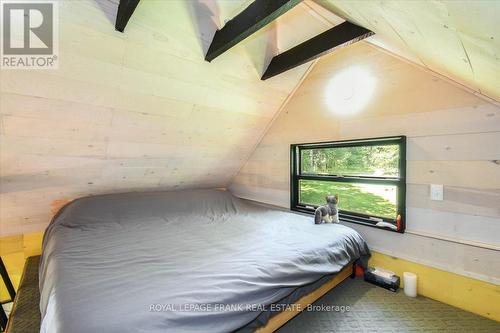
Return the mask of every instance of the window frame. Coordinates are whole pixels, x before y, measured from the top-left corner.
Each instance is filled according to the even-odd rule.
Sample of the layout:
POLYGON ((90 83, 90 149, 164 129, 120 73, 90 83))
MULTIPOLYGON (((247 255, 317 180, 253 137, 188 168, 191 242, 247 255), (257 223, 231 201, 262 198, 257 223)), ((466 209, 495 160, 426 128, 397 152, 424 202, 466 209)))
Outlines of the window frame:
POLYGON ((317 206, 313 205, 301 205, 299 201, 299 180, 310 180, 340 182, 385 185, 392 185, 397 187, 397 202, 396 200, 397 214, 401 216, 400 223, 400 228, 396 230, 389 228, 382 228, 375 225, 377 222, 369 218, 372 217, 381 218, 386 222, 396 224, 396 219, 390 219, 382 217, 355 212, 345 211, 339 210, 339 218, 341 222, 348 222, 355 223, 395 232, 404 233, 406 226, 406 136, 392 136, 388 137, 381 137, 351 140, 312 143, 290 144, 290 209, 296 211, 309 214, 313 214, 317 206), (399 145, 399 177, 362 176, 342 175, 325 175, 301 174, 301 151, 308 149, 337 148, 367 146, 379 146, 382 145, 399 145))

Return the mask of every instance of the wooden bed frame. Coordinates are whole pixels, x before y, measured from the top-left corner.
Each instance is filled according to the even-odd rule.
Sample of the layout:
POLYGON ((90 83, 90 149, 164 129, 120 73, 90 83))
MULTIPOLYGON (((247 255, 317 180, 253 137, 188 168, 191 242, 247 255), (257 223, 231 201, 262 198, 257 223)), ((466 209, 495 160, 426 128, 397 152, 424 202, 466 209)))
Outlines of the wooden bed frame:
POLYGON ((274 332, 298 314, 309 305, 313 303, 348 277, 354 277, 354 264, 349 264, 337 274, 327 282, 312 292, 302 297, 293 304, 298 306, 292 306, 280 313, 272 317, 266 324, 255 331, 255 333, 270 333, 274 332))

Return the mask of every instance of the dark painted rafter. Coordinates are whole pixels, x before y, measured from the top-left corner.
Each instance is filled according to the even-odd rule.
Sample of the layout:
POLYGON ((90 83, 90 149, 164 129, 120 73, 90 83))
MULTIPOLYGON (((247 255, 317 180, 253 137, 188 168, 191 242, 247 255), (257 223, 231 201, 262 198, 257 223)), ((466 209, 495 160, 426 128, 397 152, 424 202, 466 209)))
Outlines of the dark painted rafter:
POLYGON ((222 29, 217 30, 211 44, 205 57, 205 61, 211 61, 252 34, 271 22, 302 1, 300 0, 256 0, 234 18, 226 23, 222 29))
POLYGON ((346 46, 354 43, 375 34, 367 29, 346 21, 298 45, 274 57, 273 58, 262 77, 262 81, 282 73, 288 70, 313 60, 338 48, 346 46))
POLYGON ((120 0, 118 8, 115 26, 115 29, 118 31, 123 32, 129 20, 138 4, 140 0, 120 0))

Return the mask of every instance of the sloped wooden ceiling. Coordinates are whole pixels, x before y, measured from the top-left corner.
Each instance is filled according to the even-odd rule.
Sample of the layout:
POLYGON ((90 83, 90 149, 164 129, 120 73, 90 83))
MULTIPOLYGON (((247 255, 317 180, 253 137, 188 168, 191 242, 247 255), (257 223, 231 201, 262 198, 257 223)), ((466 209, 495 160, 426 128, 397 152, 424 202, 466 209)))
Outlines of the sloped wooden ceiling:
POLYGON ((118 1, 99 0, 59 1, 60 65, 58 70, 1 70, 0 139, 0 236, 42 230, 47 225, 52 215, 65 201, 92 194, 144 189, 175 189, 226 186, 251 153, 272 119, 309 68, 308 64, 266 82, 259 80, 272 56, 327 29, 330 25, 319 19, 303 4, 297 6, 276 21, 210 63, 204 60, 205 53, 217 28, 248 5, 250 1, 190 1, 180 0, 158 1, 141 1, 123 34, 113 30, 118 1))
POLYGON ((1 70, 0 78, 0 236, 43 230, 56 210, 66 201, 85 195, 143 189, 172 189, 226 186, 248 158, 276 115, 307 73, 310 63, 263 82, 259 79, 272 57, 342 22, 342 16, 377 33, 369 41, 455 80, 484 95, 500 100, 499 32, 498 25, 500 2, 488 1, 451 2, 433 1, 361 1, 307 0, 210 63, 204 61, 204 56, 216 30, 246 7, 252 0, 195 0, 141 1, 123 34, 114 30, 118 0, 82 0, 78 1, 59 1, 60 65, 58 70, 1 70))
POLYGON ((500 1, 481 0, 475 1, 407 1, 394 0, 390 1, 343 0, 315 0, 323 7, 342 17, 376 32, 375 43, 458 82, 479 93, 500 102, 500 1))

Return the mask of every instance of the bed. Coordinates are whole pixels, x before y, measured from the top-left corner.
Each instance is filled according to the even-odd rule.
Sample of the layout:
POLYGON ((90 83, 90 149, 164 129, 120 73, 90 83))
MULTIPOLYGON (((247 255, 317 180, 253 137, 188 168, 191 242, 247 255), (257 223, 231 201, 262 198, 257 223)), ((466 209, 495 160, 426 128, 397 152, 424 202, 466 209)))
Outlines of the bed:
POLYGON ((367 244, 357 232, 341 224, 314 225, 312 217, 273 209, 234 197, 228 191, 207 190, 113 194, 79 199, 64 207, 52 221, 45 232, 40 267, 40 306, 42 318, 41 333, 73 332, 177 332, 271 332, 294 315, 293 308, 286 309, 275 305, 309 303, 349 275, 354 261, 365 263, 370 254, 367 244))

